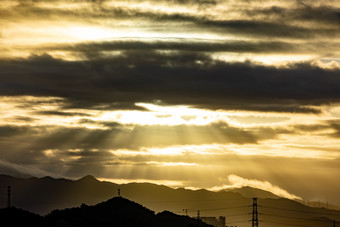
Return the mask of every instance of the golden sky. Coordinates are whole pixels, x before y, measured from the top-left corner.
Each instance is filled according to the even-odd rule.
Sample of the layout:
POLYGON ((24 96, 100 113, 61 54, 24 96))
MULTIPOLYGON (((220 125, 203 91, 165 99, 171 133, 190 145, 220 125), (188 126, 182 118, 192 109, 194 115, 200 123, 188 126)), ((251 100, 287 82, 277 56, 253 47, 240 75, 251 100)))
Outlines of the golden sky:
POLYGON ((340 149, 340 2, 335 0, 316 1, 312 0, 251 0, 79 0, 66 1, 61 0, 3 0, 0 6, 0 172, 4 174, 76 178, 89 174, 98 178, 118 182, 152 182, 176 187, 203 188, 218 190, 234 187, 250 186, 268 190, 284 197, 334 202, 339 205, 340 149))

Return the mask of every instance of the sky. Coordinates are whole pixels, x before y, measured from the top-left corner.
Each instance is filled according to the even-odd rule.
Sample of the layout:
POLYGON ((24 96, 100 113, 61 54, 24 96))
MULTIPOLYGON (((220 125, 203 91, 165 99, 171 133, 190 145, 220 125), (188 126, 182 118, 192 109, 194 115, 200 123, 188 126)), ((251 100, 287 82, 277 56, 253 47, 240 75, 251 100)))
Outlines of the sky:
POLYGON ((340 1, 333 0, 128 0, 1 0, 0 9, 0 173, 18 176, 49 176, 75 179, 90 174, 100 179, 118 183, 147 182, 194 189, 201 188, 217 190, 246 186, 261 188, 290 199, 318 200, 340 205, 340 139, 340 1))

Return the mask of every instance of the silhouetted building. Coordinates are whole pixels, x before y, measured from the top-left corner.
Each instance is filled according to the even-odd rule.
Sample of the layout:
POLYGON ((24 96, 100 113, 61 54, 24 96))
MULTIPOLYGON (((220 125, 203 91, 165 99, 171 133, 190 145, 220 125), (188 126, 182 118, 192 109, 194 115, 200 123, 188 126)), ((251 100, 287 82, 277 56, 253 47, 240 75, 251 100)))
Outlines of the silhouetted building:
POLYGON ((226 225, 226 221, 225 217, 221 216, 219 218, 215 217, 201 217, 201 220, 206 223, 214 226, 215 227, 225 227, 226 225))

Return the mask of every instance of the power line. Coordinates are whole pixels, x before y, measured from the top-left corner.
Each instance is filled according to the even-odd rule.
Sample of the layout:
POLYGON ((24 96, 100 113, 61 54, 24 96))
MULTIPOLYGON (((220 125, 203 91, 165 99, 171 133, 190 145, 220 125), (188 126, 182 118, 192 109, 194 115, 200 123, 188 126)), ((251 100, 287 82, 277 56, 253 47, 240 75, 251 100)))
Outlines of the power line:
POLYGON ((312 219, 301 218, 295 217, 284 216, 280 215, 276 215, 261 213, 261 215, 270 216, 276 217, 280 217, 290 219, 294 219, 308 221, 314 222, 312 221, 327 222, 333 222, 333 220, 327 220, 329 221, 324 220, 312 219))
POLYGON ((201 200, 184 200, 170 201, 166 200, 162 201, 142 201, 140 202, 147 203, 175 203, 192 202, 201 202, 218 201, 244 201, 249 199, 246 198, 244 199, 217 199, 201 200))
POLYGON ((205 211, 220 210, 233 209, 237 209, 241 208, 250 207, 249 205, 247 206, 242 206, 234 207, 230 207, 216 208, 207 209, 203 209, 200 211, 205 211))
POLYGON ((297 210, 291 209, 281 208, 275 207, 265 206, 261 206, 260 204, 260 207, 273 209, 282 210, 297 212, 309 213, 318 214, 329 215, 336 216, 340 216, 340 214, 333 214, 329 213, 317 212, 309 211, 297 210))
MULTIPOLYGON (((250 207, 249 205, 245 206, 231 207, 229 207, 216 208, 204 209, 200 209, 200 211, 210 211, 221 210, 236 209, 250 207)), ((185 208, 187 209, 182 209, 181 211, 177 211, 173 213, 182 213, 184 210, 187 214, 187 212, 192 212, 197 210, 195 209, 189 209, 185 208)), ((248 214, 243 214, 246 215, 248 214)))
POLYGON ((250 221, 235 221, 231 222, 226 222, 229 224, 242 223, 247 223, 250 221))
POLYGON ((243 214, 245 213, 241 214, 229 215, 226 216, 229 217, 242 216, 250 215, 248 214, 250 213, 243 214))
POLYGON ((292 226, 292 227, 296 226, 301 227, 311 227, 309 226, 308 226, 297 224, 281 223, 277 222, 267 221, 261 221, 264 223, 279 224, 279 225, 292 226))

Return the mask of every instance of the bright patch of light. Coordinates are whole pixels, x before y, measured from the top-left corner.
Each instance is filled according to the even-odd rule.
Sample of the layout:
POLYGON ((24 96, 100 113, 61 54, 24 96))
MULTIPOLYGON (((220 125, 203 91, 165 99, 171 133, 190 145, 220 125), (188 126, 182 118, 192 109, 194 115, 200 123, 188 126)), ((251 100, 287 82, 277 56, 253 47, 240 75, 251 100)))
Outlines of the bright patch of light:
POLYGON ((228 52, 226 53, 220 52, 222 53, 214 53, 211 58, 218 60, 228 62, 241 62, 250 61, 254 63, 256 63, 260 65, 264 65, 280 67, 286 67, 293 62, 303 62, 316 60, 318 56, 314 54, 308 54, 304 55, 300 54, 290 54, 292 55, 286 54, 279 55, 269 54, 263 54, 241 53, 232 53, 228 52))
POLYGON ((150 161, 146 163, 149 165, 164 166, 193 166, 197 165, 196 163, 192 163, 180 162, 162 162, 154 161, 150 161))
POLYGON ((147 148, 143 148, 140 150, 129 150, 125 149, 111 150, 110 151, 113 155, 118 156, 181 156, 189 154, 210 155, 218 154, 221 152, 221 148, 223 148, 223 145, 214 144, 210 145, 206 145, 202 144, 204 145, 187 145, 181 146, 177 145, 175 146, 161 147, 147 148))
POLYGON ((43 152, 47 157, 52 158, 50 157, 55 157, 56 156, 56 152, 59 150, 51 149, 47 149, 49 150, 44 150, 43 152))
POLYGON ((72 26, 68 28, 67 28, 65 32, 65 34, 69 35, 69 36, 74 38, 78 41, 95 40, 101 40, 119 36, 121 35, 121 33, 117 31, 111 29, 107 29, 99 27, 83 26, 72 26))
POLYGON ((320 141, 323 141, 318 144, 324 143, 327 140, 332 144, 337 143, 334 139, 328 139, 322 137, 314 136, 305 136, 311 146, 298 146, 298 144, 304 144, 303 136, 293 135, 285 139, 268 141, 255 145, 227 145, 226 148, 231 151, 238 155, 249 156, 262 156, 279 157, 298 158, 317 159, 321 159, 328 160, 335 159, 340 157, 340 153, 334 151, 325 149, 321 149, 323 145, 319 145, 313 141, 317 140, 320 141), (294 143, 294 137, 296 141, 294 143), (285 141, 291 141, 289 143, 285 141), (310 148, 314 146, 314 149, 310 148))
POLYGON ((138 103, 137 106, 144 107, 150 111, 118 111, 106 112, 102 114, 100 118, 104 120, 113 121, 117 121, 123 124, 153 125, 207 125, 213 122, 218 121, 222 121, 226 120, 226 116, 218 112, 193 108, 186 106, 163 106, 152 104, 142 103, 138 103))

